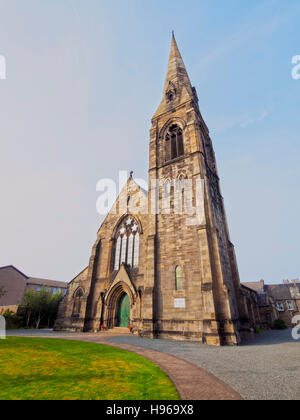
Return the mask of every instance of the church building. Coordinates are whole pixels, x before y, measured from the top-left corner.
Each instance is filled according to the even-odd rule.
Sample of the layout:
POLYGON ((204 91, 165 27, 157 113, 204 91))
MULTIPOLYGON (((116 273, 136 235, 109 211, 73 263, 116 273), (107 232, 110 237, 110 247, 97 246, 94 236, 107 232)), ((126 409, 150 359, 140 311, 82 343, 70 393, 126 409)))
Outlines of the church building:
POLYGON ((249 320, 242 295, 234 247, 230 239, 213 146, 208 129, 200 112, 196 90, 192 85, 173 34, 164 91, 161 102, 152 119, 149 152, 149 188, 147 193, 136 183, 131 175, 113 207, 99 229, 88 266, 69 284, 67 293, 60 306, 56 330, 96 332, 123 327, 129 328, 132 333, 143 337, 198 341, 210 345, 237 345, 250 330, 249 320), (192 223, 187 223, 188 217, 185 211, 175 212, 174 180, 190 180, 192 187, 191 201, 196 208, 196 185, 203 185, 203 216, 192 223), (166 190, 170 192, 170 210, 163 198, 166 190), (153 196, 158 199, 153 206, 153 196))

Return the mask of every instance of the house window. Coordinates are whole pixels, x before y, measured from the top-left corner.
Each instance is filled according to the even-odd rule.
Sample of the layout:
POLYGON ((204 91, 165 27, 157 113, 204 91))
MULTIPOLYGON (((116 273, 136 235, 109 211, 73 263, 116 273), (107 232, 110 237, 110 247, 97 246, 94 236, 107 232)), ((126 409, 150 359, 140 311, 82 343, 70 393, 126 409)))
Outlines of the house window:
POLYGON ((183 133, 180 127, 179 127, 175 124, 171 126, 170 127, 165 138, 165 162, 175 159, 180 156, 184 155, 183 138, 183 133))
POLYGON ((294 305, 293 301, 287 301, 287 307, 289 311, 293 311, 294 309, 294 305))
POLYGON ((284 312, 285 310, 284 303, 282 302, 276 302, 276 309, 280 312, 284 312))
POLYGON ((175 287, 177 291, 181 291, 183 290, 182 281, 182 268, 179 266, 177 266, 175 272, 175 287))
POLYGON ((36 291, 39 291, 37 292, 41 291, 41 286, 38 286, 36 289, 36 291))
POLYGON ((60 288, 56 288, 53 290, 53 294, 61 293, 61 289, 60 288))
POLYGON ((138 267, 139 263, 139 255, 140 235, 138 229, 138 225, 132 217, 129 217, 123 221, 117 232, 116 237, 116 244, 114 252, 114 269, 115 271, 119 270, 120 266, 124 263, 131 267, 138 267))

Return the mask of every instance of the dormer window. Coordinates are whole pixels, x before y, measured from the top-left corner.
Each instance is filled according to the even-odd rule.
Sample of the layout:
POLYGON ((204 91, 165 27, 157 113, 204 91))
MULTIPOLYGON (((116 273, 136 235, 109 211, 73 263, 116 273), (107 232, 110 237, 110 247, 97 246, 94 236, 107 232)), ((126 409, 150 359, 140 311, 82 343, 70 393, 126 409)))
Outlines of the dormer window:
POLYGON ((167 103, 171 102, 175 99, 176 95, 176 89, 173 83, 169 82, 169 84, 168 88, 166 92, 166 99, 167 103))
POLYGON ((174 95, 173 91, 167 91, 166 95, 168 103, 169 102, 170 102, 174 99, 174 95))

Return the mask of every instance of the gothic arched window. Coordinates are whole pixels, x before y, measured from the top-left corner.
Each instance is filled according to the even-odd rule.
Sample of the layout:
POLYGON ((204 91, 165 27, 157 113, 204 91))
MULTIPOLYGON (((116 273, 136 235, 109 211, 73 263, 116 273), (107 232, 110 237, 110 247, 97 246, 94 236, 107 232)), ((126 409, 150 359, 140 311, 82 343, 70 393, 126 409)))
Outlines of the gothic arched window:
POLYGON ((73 314, 73 316, 78 316, 80 315, 81 307, 83 296, 83 292, 81 288, 79 289, 78 289, 74 296, 73 314))
POLYGON ((183 290, 182 279, 182 268, 179 266, 177 266, 175 272, 175 288, 177 291, 181 291, 183 290))
POLYGON ((165 160, 166 162, 170 160, 172 160, 183 155, 184 155, 183 138, 183 134, 182 129, 175 124, 174 124, 169 127, 169 128, 167 133, 165 137, 165 160))
POLYGON ((129 217, 123 221, 118 230, 116 234, 115 240, 114 261, 114 270, 118 271, 122 263, 124 263, 131 267, 138 267, 139 263, 139 251, 140 237, 137 224, 133 218, 129 217))

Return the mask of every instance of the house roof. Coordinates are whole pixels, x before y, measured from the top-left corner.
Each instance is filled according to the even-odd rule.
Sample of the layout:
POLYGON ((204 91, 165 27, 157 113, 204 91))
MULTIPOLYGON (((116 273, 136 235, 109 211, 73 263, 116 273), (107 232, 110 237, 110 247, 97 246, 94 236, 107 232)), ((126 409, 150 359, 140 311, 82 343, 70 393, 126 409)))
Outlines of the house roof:
POLYGON ((264 287, 264 281, 262 280, 258 282, 243 282, 242 285, 257 292, 262 291, 263 291, 264 287))
MULTIPOLYGON (((266 287, 270 295, 271 296, 276 300, 286 300, 293 299, 290 289, 295 286, 292 284, 281 284, 279 285, 267 285, 266 287)), ((300 292, 300 286, 297 286, 299 290, 299 294, 300 292)))
POLYGON ((0 270, 11 269, 15 271, 24 277, 27 281, 27 285, 31 284, 52 287, 63 288, 67 288, 68 283, 45 279, 37 278, 33 277, 29 277, 12 265, 10 265, 6 266, 0 267, 0 270))
POLYGON ((62 282, 44 279, 30 277, 27 281, 27 285, 36 285, 50 287, 63 288, 67 288, 68 284, 67 282, 62 282))
POLYGON ((7 265, 7 266, 0 267, 0 270, 11 269, 12 269, 17 272, 25 278, 28 279, 29 277, 27 276, 22 272, 15 267, 16 266, 11 265, 7 265))

